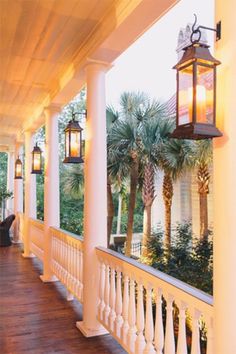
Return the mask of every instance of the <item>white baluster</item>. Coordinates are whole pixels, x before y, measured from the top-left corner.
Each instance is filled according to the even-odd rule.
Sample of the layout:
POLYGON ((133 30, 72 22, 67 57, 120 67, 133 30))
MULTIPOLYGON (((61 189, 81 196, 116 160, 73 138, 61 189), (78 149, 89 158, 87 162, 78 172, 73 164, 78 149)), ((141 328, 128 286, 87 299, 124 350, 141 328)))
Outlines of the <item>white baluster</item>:
POLYGON ((130 290, 129 303, 128 320, 129 324, 128 339, 128 347, 131 353, 134 353, 135 351, 135 342, 137 337, 136 332, 136 313, 135 294, 135 282, 133 278, 131 278, 130 281, 130 290))
POLYGON ((146 344, 143 332, 144 330, 144 309, 143 290, 143 285, 144 284, 140 283, 138 285, 138 291, 137 310, 137 339, 135 345, 135 353, 140 354, 142 354, 146 345, 146 344))
POLYGON ((99 284, 100 286, 99 293, 100 299, 99 306, 99 310, 98 312, 100 320, 102 321, 104 320, 103 313, 105 306, 104 299, 105 281, 105 265, 101 259, 100 264, 100 280, 99 284))
POLYGON ((111 270, 111 274, 110 289, 110 295, 109 302, 110 306, 109 323, 109 327, 112 332, 114 331, 114 322, 116 318, 115 307, 116 297, 115 280, 115 270, 112 266, 111 270))
POLYGON ((122 335, 122 340, 125 346, 127 345, 127 336, 129 328, 128 320, 129 302, 129 278, 126 274, 124 277, 124 286, 123 305, 123 310, 122 314, 123 318, 122 335))
POLYGON ((153 288, 151 284, 148 284, 147 288, 146 289, 146 313, 145 330, 145 334, 146 344, 144 352, 145 354, 149 354, 156 353, 156 352, 153 345, 154 329, 153 318, 152 299, 152 288, 153 288))
POLYGON ((213 354, 213 318, 210 317, 207 321, 207 354, 213 354))
POLYGON ((106 269, 105 284, 105 303, 104 320, 105 324, 108 325, 108 322, 110 310, 109 302, 110 286, 110 270, 109 265, 106 265, 106 269))
POLYGON ((191 354, 201 354, 200 343, 199 323, 199 321, 201 313, 196 309, 194 310, 192 321, 192 341, 191 350, 191 354))
POLYGON ((173 297, 169 295, 167 300, 166 313, 166 326, 165 341, 164 352, 167 354, 175 354, 175 346, 174 333, 173 314, 173 297))
POLYGON ((177 354, 188 354, 187 347, 186 325, 186 311, 187 305, 183 302, 182 301, 179 307, 179 324, 178 337, 177 350, 177 354))
POLYGON ((163 324, 162 305, 162 291, 159 287, 156 292, 156 312, 155 331, 155 338, 154 340, 155 344, 155 348, 157 352, 157 354, 163 354, 164 340, 164 329, 163 324))
POLYGON ((117 278, 116 297, 116 303, 115 305, 116 313, 115 330, 116 334, 118 337, 119 339, 121 336, 121 328, 123 323, 122 314, 122 296, 121 277, 121 272, 118 268, 117 270, 117 278))

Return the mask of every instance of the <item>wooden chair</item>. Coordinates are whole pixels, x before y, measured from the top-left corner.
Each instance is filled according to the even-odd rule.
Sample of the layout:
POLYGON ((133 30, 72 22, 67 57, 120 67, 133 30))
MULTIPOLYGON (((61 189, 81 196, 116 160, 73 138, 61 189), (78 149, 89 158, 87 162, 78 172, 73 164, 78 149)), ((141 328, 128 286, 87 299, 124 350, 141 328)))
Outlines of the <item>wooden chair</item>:
POLYGON ((11 245, 11 241, 9 231, 12 224, 15 219, 15 215, 13 214, 9 216, 6 219, 0 223, 0 247, 4 247, 9 246, 11 245))

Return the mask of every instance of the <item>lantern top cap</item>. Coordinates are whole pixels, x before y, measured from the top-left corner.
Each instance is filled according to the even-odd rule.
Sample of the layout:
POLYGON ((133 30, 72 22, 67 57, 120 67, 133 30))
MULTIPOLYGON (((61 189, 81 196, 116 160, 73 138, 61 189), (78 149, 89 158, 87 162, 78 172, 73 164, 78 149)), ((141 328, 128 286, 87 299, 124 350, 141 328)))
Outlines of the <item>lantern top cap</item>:
POLYGON ((41 152, 41 148, 37 145, 37 142, 33 149, 33 152, 41 152))
POLYGON ((216 66, 220 64, 221 64, 221 62, 212 56, 209 50, 209 46, 207 45, 202 44, 198 43, 194 43, 189 46, 185 48, 184 49, 184 53, 182 57, 178 63, 172 68, 177 70, 184 66, 188 64, 191 64, 195 62, 203 63, 213 65, 211 66, 216 66))
POLYGON ((22 164, 22 162, 19 157, 19 155, 15 162, 17 164, 22 164))
POLYGON ((69 121, 68 125, 66 126, 65 131, 72 130, 81 131, 83 130, 80 125, 78 121, 73 118, 73 119, 69 121))

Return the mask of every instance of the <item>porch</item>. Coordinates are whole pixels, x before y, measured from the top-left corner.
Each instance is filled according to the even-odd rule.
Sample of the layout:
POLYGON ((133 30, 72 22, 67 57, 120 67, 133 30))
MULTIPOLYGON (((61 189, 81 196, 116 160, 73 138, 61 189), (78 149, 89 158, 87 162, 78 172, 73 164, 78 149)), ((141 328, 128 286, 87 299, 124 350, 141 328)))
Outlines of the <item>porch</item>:
POLYGON ((0 346, 2 354, 12 353, 16 354, 31 353, 37 354, 44 353, 97 353, 101 354, 110 353, 125 353, 119 344, 109 335, 86 339, 78 330, 75 326, 75 322, 82 320, 82 305, 77 301, 67 301, 67 293, 65 287, 59 282, 49 283, 43 284, 38 276, 42 273, 42 265, 38 258, 33 258, 25 259, 21 256, 22 252, 22 246, 16 245, 6 248, 0 248, 0 312, 1 316, 0 337, 0 346))
POLYGON ((236 191, 235 187, 236 171, 235 156, 236 144, 235 95, 235 65, 236 47, 234 31, 236 4, 234 0, 227 1, 216 0, 216 22, 222 20, 223 36, 216 46, 216 57, 223 62, 218 74, 217 101, 217 123, 224 136, 214 143, 214 307, 213 298, 175 279, 107 249, 107 163, 106 140, 106 74, 117 57, 154 23, 176 4, 178 0, 158 1, 154 0, 110 1, 42 1, 1 1, 2 29, 6 35, 2 43, 0 131, 0 151, 8 152, 8 190, 14 191, 14 201, 9 199, 7 208, 17 216, 14 231, 14 243, 23 243, 24 251, 22 258, 19 246, 1 250, 1 305, 2 346, 6 354, 23 352, 42 353, 64 352, 121 353, 125 350, 133 354, 188 354, 232 354, 236 352, 235 320, 236 316, 236 283, 233 278, 236 267, 235 247, 236 243, 235 231, 236 227, 235 209, 236 191), (85 144, 84 239, 60 229, 58 125, 58 116, 61 110, 85 85, 87 90, 86 140, 85 144), (34 133, 44 125, 46 133, 45 145, 44 222, 36 221, 36 176, 31 173, 34 133), (24 189, 22 179, 14 179, 14 162, 21 154, 24 144, 24 189), (74 297, 81 303, 71 302, 74 297))

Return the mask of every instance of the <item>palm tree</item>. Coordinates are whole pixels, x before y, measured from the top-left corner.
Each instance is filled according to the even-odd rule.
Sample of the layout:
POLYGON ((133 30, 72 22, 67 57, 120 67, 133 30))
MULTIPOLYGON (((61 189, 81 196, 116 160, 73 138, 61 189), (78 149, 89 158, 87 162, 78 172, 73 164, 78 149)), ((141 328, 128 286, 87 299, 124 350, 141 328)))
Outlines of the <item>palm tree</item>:
POLYGON ((142 129, 142 151, 143 175, 142 192, 142 196, 144 207, 143 239, 142 240, 142 256, 147 258, 148 252, 148 248, 149 242, 151 235, 151 210, 153 202, 155 198, 155 180, 154 182, 155 173, 157 170, 159 161, 158 160, 156 150, 158 149, 158 145, 162 143, 172 129, 172 121, 164 117, 164 110, 159 106, 156 112, 156 116, 152 119, 148 119, 143 122, 142 129))
POLYGON ((130 119, 126 121, 121 120, 115 124, 112 128, 108 137, 108 151, 111 156, 110 158, 112 162, 109 168, 113 170, 112 174, 113 176, 130 175, 130 183, 129 206, 128 214, 127 231, 127 237, 125 255, 130 256, 131 252, 131 248, 133 229, 133 225, 135 204, 137 187, 138 183, 139 163, 139 144, 138 127, 134 119, 130 119))
POLYGON ((66 194, 70 194, 74 199, 82 198, 80 197, 83 195, 84 187, 84 178, 83 165, 79 164, 80 165, 71 166, 66 168, 62 178, 62 186, 63 190, 66 194))
POLYGON ((194 160, 195 164, 197 167, 197 178, 199 198, 200 208, 200 237, 207 240, 209 231, 208 228, 208 212, 207 197, 209 193, 210 174, 209 169, 209 165, 212 161, 212 141, 209 139, 205 140, 201 140, 195 143, 194 160))
POLYGON ((158 152, 161 167, 164 172, 163 188, 162 190, 165 208, 165 232, 164 243, 166 251, 166 255, 169 256, 170 252, 171 244, 171 211, 173 195, 173 183, 188 169, 192 167, 193 155, 193 145, 191 141, 173 139, 169 139, 163 143, 158 152))

